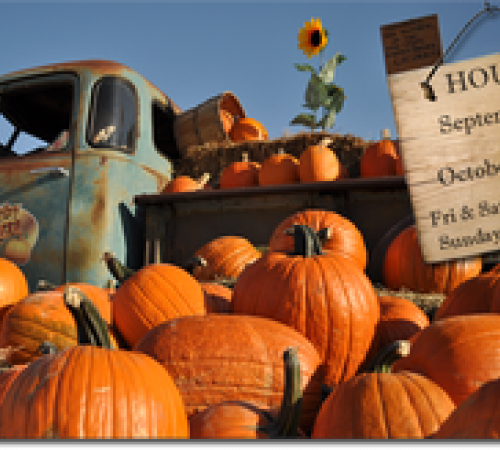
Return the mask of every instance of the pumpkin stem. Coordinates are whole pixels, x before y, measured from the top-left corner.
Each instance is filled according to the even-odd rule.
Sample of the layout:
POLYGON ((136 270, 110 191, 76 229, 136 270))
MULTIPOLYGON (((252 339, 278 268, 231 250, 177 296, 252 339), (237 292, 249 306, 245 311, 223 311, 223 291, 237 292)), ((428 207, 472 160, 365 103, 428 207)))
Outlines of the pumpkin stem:
POLYGON ((302 410, 301 371, 297 348, 290 347, 283 353, 284 367, 284 393, 279 413, 275 421, 272 421, 267 431, 269 438, 290 438, 297 437, 300 418, 302 410))
POLYGON ((38 348, 38 350, 42 355, 53 354, 57 354, 59 350, 52 342, 48 341, 43 341, 38 348))
POLYGON ((209 264, 208 263, 205 258, 202 257, 197 255, 193 256, 187 260, 183 267, 183 269, 190 273, 193 276, 196 269, 196 268, 201 267, 205 267, 209 264))
POLYGON ((249 162, 248 152, 242 152, 242 162, 247 163, 249 162))
POLYGON ((204 173, 197 181, 199 190, 200 189, 203 189, 211 177, 210 173, 204 173))
POLYGON ((385 373, 390 372, 392 364, 397 360, 410 354, 410 342, 406 340, 396 340, 379 351, 369 366, 366 372, 385 373))
POLYGON ((287 234, 294 236, 294 251, 290 254, 293 255, 307 257, 311 257, 323 254, 321 239, 327 239, 329 230, 326 228, 321 230, 317 233, 311 228, 309 226, 300 224, 294 224, 284 232, 287 234))
POLYGON ((116 256, 109 252, 104 252, 103 259, 108 269, 113 276, 118 282, 122 284, 122 283, 136 272, 134 270, 127 267, 120 262, 116 256))
POLYGON ((77 325, 78 341, 78 345, 91 345, 109 349, 113 349, 107 325, 97 309, 90 299, 79 289, 68 285, 65 289, 64 294, 64 300, 67 307, 74 317, 77 325))
POLYGON ((41 279, 37 281, 36 291, 49 291, 54 290, 57 286, 54 284, 46 280, 42 279, 41 279))

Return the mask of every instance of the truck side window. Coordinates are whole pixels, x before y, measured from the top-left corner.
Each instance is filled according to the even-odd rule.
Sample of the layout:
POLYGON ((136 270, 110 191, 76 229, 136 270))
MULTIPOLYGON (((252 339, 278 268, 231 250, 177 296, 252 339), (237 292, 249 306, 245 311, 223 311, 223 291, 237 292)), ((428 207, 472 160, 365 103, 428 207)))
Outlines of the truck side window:
POLYGON ((153 130, 153 136, 155 147, 160 154, 170 159, 177 159, 181 156, 177 147, 174 136, 173 125, 175 118, 175 114, 172 109, 156 101, 152 104, 153 130))
POLYGON ((126 81, 120 78, 110 76, 106 76, 97 82, 93 90, 91 104, 89 126, 87 132, 87 140, 92 147, 109 148, 131 149, 134 147, 136 134, 136 97, 133 87, 126 81))

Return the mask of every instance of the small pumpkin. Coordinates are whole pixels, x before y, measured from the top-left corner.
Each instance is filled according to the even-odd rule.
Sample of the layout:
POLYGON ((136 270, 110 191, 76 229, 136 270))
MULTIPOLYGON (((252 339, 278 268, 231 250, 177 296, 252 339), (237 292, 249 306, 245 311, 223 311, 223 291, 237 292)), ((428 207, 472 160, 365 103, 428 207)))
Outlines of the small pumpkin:
POLYGON ((264 160, 258 173, 259 185, 263 186, 285 184, 292 184, 300 182, 299 167, 299 160, 293 156, 284 152, 283 149, 279 149, 277 153, 270 156, 264 160))
POLYGON ((232 141, 237 142, 247 141, 262 140, 267 140, 268 138, 267 131, 263 125, 258 121, 252 118, 246 117, 241 117, 236 119, 230 131, 230 137, 232 141))
POLYGON ((364 359, 374 335, 379 316, 379 306, 374 288, 360 267, 351 259, 337 255, 323 254, 321 242, 317 233, 308 226, 295 224, 286 232, 293 233, 296 247, 292 253, 269 252, 245 269, 237 280, 233 292, 233 313, 239 314, 266 317, 290 326, 308 338, 318 351, 325 371, 325 384, 333 387, 353 376, 364 359))
POLYGON ((194 277, 200 281, 214 281, 220 278, 237 278, 248 264, 250 264, 260 258, 261 254, 249 240, 241 236, 222 236, 211 240, 194 252, 194 257, 200 257, 206 261, 206 265, 201 265, 195 268, 193 272, 194 277))
POLYGON ((300 420, 302 391, 301 393, 300 364, 296 348, 289 348, 284 353, 284 393, 280 408, 277 414, 264 405, 259 405, 246 401, 225 401, 211 406, 204 410, 194 414, 190 418, 190 439, 241 439, 292 438, 299 435, 298 425, 300 420))
POLYGON ((300 424, 305 433, 309 432, 321 402, 323 378, 318 353, 309 340, 295 330, 281 323, 261 317, 226 314, 211 314, 204 316, 186 316, 165 322, 151 330, 134 346, 134 351, 145 353, 158 361, 171 375, 183 398, 189 418, 198 412, 223 401, 245 401, 265 406, 276 411, 282 402, 284 381, 282 355, 289 346, 297 348, 301 368, 302 410, 300 424))
POLYGON ((259 181, 258 177, 258 173, 261 167, 259 163, 253 161, 249 161, 247 152, 242 152, 242 160, 234 162, 225 167, 222 172, 220 178, 220 189, 228 189, 245 187, 258 186, 259 181))
POLYGON ((388 130, 384 130, 384 138, 375 142, 367 147, 363 153, 360 160, 360 177, 363 178, 390 176, 396 175, 396 167, 399 156, 397 147, 391 139, 388 130))
POLYGON ((414 292, 427 293, 441 293, 448 294, 465 281, 479 274, 482 269, 482 257, 472 257, 437 263, 428 264, 424 262, 419 243, 415 225, 411 225, 402 230, 390 244, 385 255, 383 265, 383 275, 384 283, 390 290, 398 290, 406 288, 414 292))
POLYGON ((206 314, 205 300, 202 288, 197 280, 185 270, 173 264, 161 263, 147 265, 135 272, 125 266, 113 255, 107 252, 104 255, 104 260, 112 274, 120 283, 113 297, 113 316, 114 324, 128 344, 132 347, 145 334, 151 329, 163 322, 185 315, 202 315, 206 314))
POLYGON ((186 175, 181 175, 176 177, 172 180, 165 186, 161 192, 161 194, 187 192, 195 191, 199 190, 204 189, 206 185, 210 178, 210 174, 205 172, 200 178, 196 180, 186 175))
POLYGON ((341 172, 341 164, 334 151, 333 151, 327 146, 327 142, 322 141, 318 144, 308 146, 301 154, 299 160, 299 175, 301 183, 307 183, 321 181, 332 181, 340 178, 341 172))
POLYGON ((323 252, 328 253, 337 253, 352 258, 362 270, 365 270, 368 257, 365 242, 363 236, 357 227, 351 221, 339 214, 332 211, 317 209, 307 209, 302 211, 298 211, 288 216, 274 229, 269 242, 269 247, 271 251, 285 252, 292 252, 294 249, 294 237, 285 231, 295 224, 307 225, 316 232, 326 228, 330 231, 324 237, 321 243, 323 252))
POLYGON ((412 343, 410 354, 396 361, 392 366, 393 373, 407 370, 425 375, 439 385, 445 390, 458 407, 463 401, 484 383, 500 377, 500 314, 482 313, 450 317, 432 322, 430 325, 419 331, 412 343))
POLYGON ((383 357, 379 365, 374 368, 374 372, 360 374, 340 385, 327 397, 316 418, 312 435, 312 439, 419 439, 428 437, 438 430, 455 408, 453 401, 441 387, 423 375, 407 371, 396 373, 385 373, 383 357))
POLYGON ((68 287, 64 293, 64 302, 77 323, 79 340, 77 345, 55 354, 47 354, 40 357, 19 373, 4 396, 2 406, 2 419, 0 423, 0 438, 9 439, 55 438, 64 439, 88 438, 92 439, 111 438, 189 438, 189 431, 186 413, 181 397, 170 376, 157 362, 145 355, 135 352, 112 349, 106 324, 88 297, 76 288, 68 287))
MULTIPOLYGON (((232 289, 225 285, 220 281, 207 281, 205 282, 201 281, 200 284, 203 290, 205 298, 205 304, 207 313, 227 313, 232 312, 232 289)), ((184 265, 184 269, 193 275, 193 274, 197 268, 207 266, 207 261, 201 257, 193 257, 184 265)))

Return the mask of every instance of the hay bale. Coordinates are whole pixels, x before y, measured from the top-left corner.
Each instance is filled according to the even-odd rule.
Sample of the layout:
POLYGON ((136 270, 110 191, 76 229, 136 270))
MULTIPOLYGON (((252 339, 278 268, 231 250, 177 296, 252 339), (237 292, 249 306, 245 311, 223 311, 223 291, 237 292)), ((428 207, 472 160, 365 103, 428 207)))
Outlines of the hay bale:
POLYGON ((287 153, 299 158, 301 154, 308 146, 316 144, 324 138, 329 138, 333 141, 328 145, 337 155, 342 164, 345 165, 351 177, 359 177, 359 163, 361 156, 366 148, 372 142, 350 135, 341 135, 336 133, 320 132, 315 133, 307 132, 294 135, 281 137, 276 139, 259 141, 249 141, 238 143, 228 141, 217 143, 208 143, 197 146, 190 146, 185 150, 183 158, 174 162, 175 175, 187 175, 196 178, 207 172, 211 174, 213 180, 217 180, 225 167, 234 161, 240 161, 243 152, 247 152, 249 160, 261 163, 281 148, 287 153))

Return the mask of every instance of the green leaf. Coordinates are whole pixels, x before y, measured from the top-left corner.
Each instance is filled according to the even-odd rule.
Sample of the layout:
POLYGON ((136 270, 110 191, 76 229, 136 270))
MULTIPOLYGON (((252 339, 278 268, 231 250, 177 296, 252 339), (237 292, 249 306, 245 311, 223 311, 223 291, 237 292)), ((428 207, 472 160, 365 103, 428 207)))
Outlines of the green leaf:
POLYGON ((314 115, 302 113, 302 114, 297 115, 290 123, 290 125, 302 125, 312 129, 317 127, 316 126, 316 119, 314 115))
POLYGON ((344 56, 337 52, 331 59, 327 61, 320 72, 319 76, 324 83, 327 84, 332 82, 334 77, 337 66, 343 62, 347 58, 344 56))
POLYGON ((324 105, 328 97, 328 91, 327 87, 316 74, 312 74, 307 87, 305 94, 305 101, 308 108, 315 110, 324 105))
POLYGON ((316 70, 311 65, 307 64, 295 64, 296 69, 300 71, 308 71, 312 73, 312 74, 316 74, 316 70))

